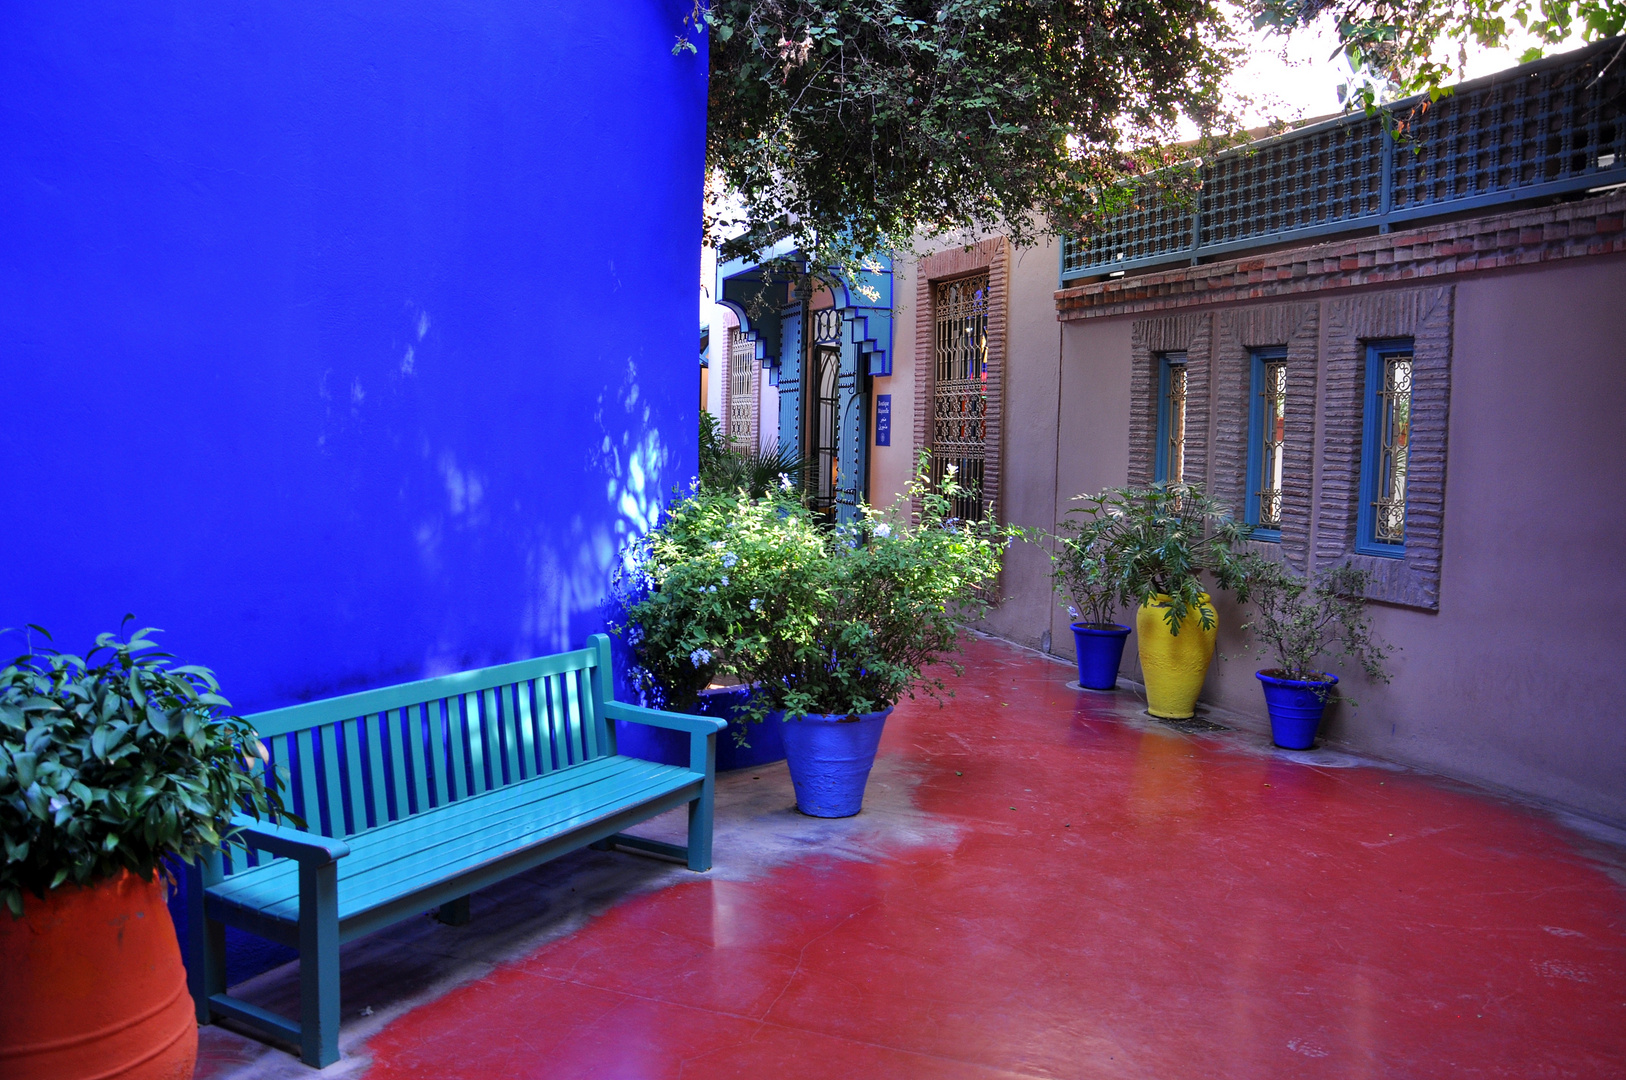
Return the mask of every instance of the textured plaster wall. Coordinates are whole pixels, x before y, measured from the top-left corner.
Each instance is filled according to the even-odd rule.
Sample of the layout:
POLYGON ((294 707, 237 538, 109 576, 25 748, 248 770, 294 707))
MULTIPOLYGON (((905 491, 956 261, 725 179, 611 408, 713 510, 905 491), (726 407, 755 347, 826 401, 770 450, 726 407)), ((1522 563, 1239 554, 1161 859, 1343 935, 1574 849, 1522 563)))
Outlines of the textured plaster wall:
MULTIPOLYGON (((1346 679, 1359 707, 1337 706, 1322 734, 1368 752, 1536 795, 1610 820, 1626 821, 1626 731, 1619 722, 1626 686, 1620 627, 1626 623, 1626 577, 1619 560, 1626 529, 1626 461, 1608 451, 1626 414, 1626 259, 1605 255, 1522 271, 1456 277, 1443 555, 1438 613, 1380 603, 1373 608, 1378 632, 1399 648, 1389 687, 1346 679)), ((1122 481, 1127 471, 1130 333, 1132 316, 1069 322, 1063 331, 1060 497, 1122 481)), ((1254 670, 1263 666, 1235 630, 1245 616, 1222 603, 1222 635, 1203 697, 1267 727, 1254 670)), ((1064 610, 1052 622, 1056 653, 1073 654, 1064 610)), ((1133 637, 1125 657, 1124 675, 1140 679, 1133 637)), ((1030 616, 1025 611, 995 616, 1017 625, 1030 616)), ((1040 360, 1018 354, 1018 366, 1038 368, 1040 360)))
POLYGON ((243 711, 573 646, 602 626, 601 605, 615 549, 694 468, 695 339, 706 59, 671 54, 687 4, 674 0, 623 0, 605 5, 506 0, 474 5, 445 0, 269 6, 249 3, 121 5, 96 1, 13 9, 0 43, 0 358, 9 406, 0 441, 13 521, 0 538, 0 627, 41 622, 75 650, 131 612, 184 658, 214 667, 243 711))

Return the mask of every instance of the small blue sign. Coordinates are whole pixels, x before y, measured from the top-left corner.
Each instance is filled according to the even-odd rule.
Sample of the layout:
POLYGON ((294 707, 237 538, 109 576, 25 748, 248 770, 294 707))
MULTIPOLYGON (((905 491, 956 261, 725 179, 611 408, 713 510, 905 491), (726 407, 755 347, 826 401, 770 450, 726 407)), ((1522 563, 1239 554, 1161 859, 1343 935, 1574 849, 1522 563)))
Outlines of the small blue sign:
POLYGON ((883 394, 877 396, 876 403, 875 426, 875 446, 890 446, 891 414, 891 394, 883 394))

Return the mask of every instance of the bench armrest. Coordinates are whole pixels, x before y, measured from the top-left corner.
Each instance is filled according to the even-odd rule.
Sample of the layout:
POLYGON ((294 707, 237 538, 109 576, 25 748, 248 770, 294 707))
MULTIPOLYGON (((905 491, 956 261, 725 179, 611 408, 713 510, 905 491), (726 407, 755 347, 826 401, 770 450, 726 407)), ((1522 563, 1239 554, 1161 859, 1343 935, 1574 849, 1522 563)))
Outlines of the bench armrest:
POLYGON ((302 831, 240 814, 232 817, 231 824, 235 831, 234 839, 240 839, 250 847, 269 851, 274 854, 292 858, 302 863, 326 864, 348 855, 350 850, 347 844, 340 840, 302 831))
POLYGON ((605 704, 606 715, 611 718, 663 728, 701 734, 720 732, 727 726, 727 721, 717 718, 675 713, 651 709, 611 700, 605 704))

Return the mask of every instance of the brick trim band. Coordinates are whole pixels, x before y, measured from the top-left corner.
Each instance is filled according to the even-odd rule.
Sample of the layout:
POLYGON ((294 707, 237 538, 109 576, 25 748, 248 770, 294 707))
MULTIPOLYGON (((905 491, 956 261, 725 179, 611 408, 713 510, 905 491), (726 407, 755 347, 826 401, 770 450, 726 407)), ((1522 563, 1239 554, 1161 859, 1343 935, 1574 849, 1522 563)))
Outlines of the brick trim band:
POLYGON ((1584 256, 1626 253, 1626 193, 1616 192, 1561 205, 1465 219, 1398 232, 1346 239, 1077 286, 1055 292, 1058 319, 1066 321, 1182 308, 1205 304, 1273 298, 1328 289, 1403 282, 1437 276, 1508 268, 1584 256))
MULTIPOLYGON (((1251 456, 1258 450, 1249 443, 1252 398, 1253 349, 1287 347, 1287 418, 1284 449, 1284 469, 1279 552, 1291 566, 1303 573, 1308 567, 1315 454, 1320 308, 1316 301, 1226 310, 1219 313, 1214 362, 1215 396, 1211 492, 1229 504, 1239 518, 1244 517, 1249 493, 1246 483, 1251 456)), ((1278 550, 1278 544, 1261 544, 1262 551, 1278 550)))
POLYGON ((1445 286, 1331 299, 1326 303, 1325 382, 1323 456, 1314 558, 1318 568, 1346 560, 1372 574, 1369 598, 1429 610, 1439 609, 1453 318, 1454 287, 1445 286), (1412 401, 1407 466, 1405 556, 1399 559, 1355 554, 1354 547, 1359 497, 1367 341, 1399 337, 1413 338, 1412 401))
POLYGON ((1129 461, 1129 483, 1135 487, 1152 484, 1155 470, 1158 409, 1158 365, 1162 354, 1183 351, 1187 354, 1185 480, 1205 483, 1208 479, 1207 433, 1210 410, 1210 370, 1212 331, 1212 315, 1206 312, 1135 321, 1131 333, 1131 407, 1129 461))

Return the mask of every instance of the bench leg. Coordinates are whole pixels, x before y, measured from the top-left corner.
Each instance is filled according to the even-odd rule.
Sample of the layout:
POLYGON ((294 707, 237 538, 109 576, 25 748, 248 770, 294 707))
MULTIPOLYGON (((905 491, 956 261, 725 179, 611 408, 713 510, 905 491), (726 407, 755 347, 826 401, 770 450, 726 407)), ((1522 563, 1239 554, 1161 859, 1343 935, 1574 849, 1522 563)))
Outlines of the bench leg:
POLYGON ((700 795, 688 804, 688 826, 687 865, 692 871, 701 872, 711 869, 715 782, 715 733, 690 732, 691 770, 705 774, 700 795))
POLYGON ((471 922, 470 897, 466 895, 442 905, 437 909, 435 917, 438 922, 450 926, 462 926, 471 922))
POLYGON ((184 877, 187 896, 188 952, 190 962, 187 967, 189 989, 194 999, 197 1022, 205 1026, 213 1021, 210 997, 226 991, 226 971, 225 928, 222 923, 209 919, 206 914, 205 891, 209 885, 218 883, 223 877, 222 857, 218 851, 200 857, 199 862, 185 865, 184 877))
POLYGON ((322 865, 302 864, 299 869, 300 900, 299 913, 300 963, 300 1033, 301 1057, 305 1064, 320 1068, 339 1060, 338 1040, 340 1009, 339 944, 337 909, 336 863, 322 865))

